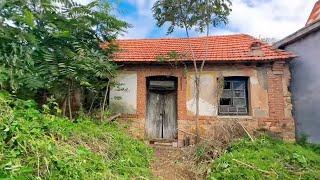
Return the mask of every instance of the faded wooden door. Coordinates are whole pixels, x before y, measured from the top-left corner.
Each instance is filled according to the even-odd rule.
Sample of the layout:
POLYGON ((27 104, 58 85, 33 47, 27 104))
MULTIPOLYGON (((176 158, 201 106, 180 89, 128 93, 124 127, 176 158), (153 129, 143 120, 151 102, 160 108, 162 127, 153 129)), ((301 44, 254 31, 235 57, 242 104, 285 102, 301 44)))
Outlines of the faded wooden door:
POLYGON ((177 135, 177 113, 176 96, 176 92, 170 92, 172 93, 164 94, 163 97, 164 101, 163 112, 163 138, 166 139, 175 139, 177 135))
POLYGON ((176 96, 176 92, 171 92, 163 94, 164 93, 149 92, 148 98, 147 113, 147 125, 146 129, 148 137, 152 139, 175 139, 177 135, 177 113, 176 96))
POLYGON ((162 118, 163 100, 162 95, 157 93, 151 92, 150 91, 148 96, 147 113, 147 124, 146 129, 148 137, 154 139, 161 138, 162 134, 162 128, 161 130, 162 124, 162 118))

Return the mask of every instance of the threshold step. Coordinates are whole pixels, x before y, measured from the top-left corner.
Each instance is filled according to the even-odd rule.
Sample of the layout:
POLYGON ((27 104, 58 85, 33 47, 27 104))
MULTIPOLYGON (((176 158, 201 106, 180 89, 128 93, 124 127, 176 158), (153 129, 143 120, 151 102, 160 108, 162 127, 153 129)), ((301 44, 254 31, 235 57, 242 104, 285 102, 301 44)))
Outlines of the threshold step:
POLYGON ((159 146, 174 147, 178 147, 178 145, 177 140, 157 139, 158 140, 152 139, 154 140, 149 140, 149 144, 152 145, 159 146))

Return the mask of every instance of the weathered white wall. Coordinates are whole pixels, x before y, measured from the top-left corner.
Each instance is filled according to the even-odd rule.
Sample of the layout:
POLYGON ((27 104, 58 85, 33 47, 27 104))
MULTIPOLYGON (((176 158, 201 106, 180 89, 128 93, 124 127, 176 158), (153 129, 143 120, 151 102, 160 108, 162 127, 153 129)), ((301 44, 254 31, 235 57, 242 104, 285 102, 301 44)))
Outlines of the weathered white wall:
POLYGON ((115 87, 111 89, 110 94, 110 107, 112 111, 116 113, 131 114, 136 114, 137 106, 137 73, 135 72, 121 72, 116 79, 116 81, 120 84, 119 87, 115 87))
MULTIPOLYGON (((199 115, 204 116, 212 116, 217 114, 217 108, 214 101, 215 99, 215 90, 214 85, 216 84, 214 80, 214 77, 210 74, 203 73, 201 77, 200 84, 200 88, 199 109, 199 115)), ((189 74, 188 77, 189 87, 187 93, 188 93, 187 106, 188 111, 192 112, 194 115, 196 112, 196 101, 195 94, 196 90, 195 85, 195 77, 193 74, 189 74)))
MULTIPOLYGON (((217 99, 217 77, 240 76, 249 77, 249 90, 248 94, 249 106, 249 115, 253 117, 258 117, 260 118, 269 116, 268 97, 267 69, 267 67, 254 67, 256 66, 246 67, 215 66, 206 69, 201 76, 200 91, 199 112, 200 116, 218 116, 218 105, 219 101, 217 99)), ((190 71, 187 75, 187 104, 188 115, 194 115, 196 107, 195 96, 195 92, 194 73, 190 71)))

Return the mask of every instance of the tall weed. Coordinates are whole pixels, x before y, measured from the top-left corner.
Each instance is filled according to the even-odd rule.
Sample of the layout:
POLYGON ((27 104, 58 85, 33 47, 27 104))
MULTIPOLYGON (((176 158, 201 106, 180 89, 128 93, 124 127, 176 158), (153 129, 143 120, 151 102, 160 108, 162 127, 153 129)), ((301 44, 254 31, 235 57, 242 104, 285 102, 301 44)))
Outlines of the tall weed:
POLYGON ((231 145, 227 153, 223 155, 218 159, 213 162, 211 172, 208 177, 210 179, 318 179, 320 176, 320 155, 313 149, 307 146, 302 146, 298 144, 285 142, 281 140, 273 139, 267 136, 262 136, 253 142, 248 140, 244 139, 231 145))
POLYGON ((84 117, 75 123, 63 118, 45 113, 48 109, 41 112, 33 101, 26 101, 15 99, 5 92, 0 92, 0 99, 0 178, 27 179, 41 178, 48 179, 107 179, 148 178, 151 176, 149 166, 152 153, 143 143, 133 139, 125 134, 118 126, 105 123, 99 124, 95 124, 89 117, 84 117))

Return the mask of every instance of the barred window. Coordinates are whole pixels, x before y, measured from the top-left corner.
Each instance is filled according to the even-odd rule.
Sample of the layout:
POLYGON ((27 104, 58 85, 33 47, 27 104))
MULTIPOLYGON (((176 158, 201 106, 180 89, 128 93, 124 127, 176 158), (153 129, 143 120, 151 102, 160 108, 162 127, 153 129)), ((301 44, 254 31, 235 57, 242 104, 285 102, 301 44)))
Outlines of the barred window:
POLYGON ((248 115, 248 84, 248 78, 246 77, 225 77, 224 80, 224 87, 220 99, 218 111, 219 115, 248 115))

